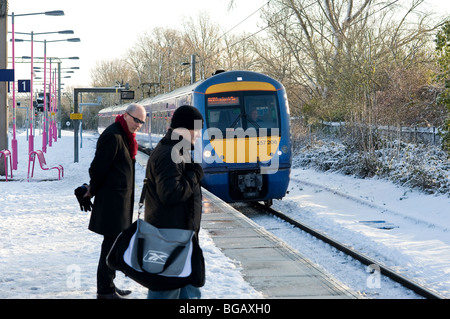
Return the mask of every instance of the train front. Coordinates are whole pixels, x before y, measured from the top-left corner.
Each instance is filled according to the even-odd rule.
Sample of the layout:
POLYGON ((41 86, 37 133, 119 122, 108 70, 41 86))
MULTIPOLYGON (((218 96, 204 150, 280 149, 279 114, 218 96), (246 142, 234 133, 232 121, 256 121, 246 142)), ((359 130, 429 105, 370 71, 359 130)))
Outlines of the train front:
POLYGON ((277 81, 267 76, 258 73, 243 71, 232 71, 216 75, 202 83, 194 92, 194 104, 205 114, 206 126, 201 139, 202 147, 197 147, 196 159, 201 161, 205 174, 202 183, 204 187, 226 202, 255 201, 263 201, 269 204, 275 199, 280 199, 285 196, 289 181, 291 162, 291 149, 289 115, 289 110, 284 87, 277 81))

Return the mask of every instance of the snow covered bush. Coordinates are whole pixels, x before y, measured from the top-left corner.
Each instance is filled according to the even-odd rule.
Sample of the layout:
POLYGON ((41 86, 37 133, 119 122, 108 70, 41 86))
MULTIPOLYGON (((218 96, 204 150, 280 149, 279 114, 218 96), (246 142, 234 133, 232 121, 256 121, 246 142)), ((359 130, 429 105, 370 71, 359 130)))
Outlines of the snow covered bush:
POLYGON ((383 143, 383 147, 372 152, 356 152, 352 147, 336 141, 316 140, 295 149, 293 163, 294 167, 313 167, 320 170, 326 171, 330 170, 340 172, 347 175, 353 175, 363 178, 374 176, 391 180, 395 183, 420 190, 427 193, 439 193, 450 194, 450 182, 449 178, 450 164, 447 154, 435 146, 415 145, 396 141, 383 143))
POLYGON ((337 142, 318 140, 313 143, 299 149, 295 151, 296 155, 294 159, 294 165, 310 167, 314 167, 320 170, 325 171, 329 170, 334 171, 338 171, 346 175, 355 175, 362 178, 372 176, 377 169, 378 162, 376 158, 367 154, 356 152, 343 144, 337 142))
POLYGON ((387 178, 399 184, 413 188, 416 188, 428 193, 445 193, 450 194, 450 183, 449 179, 450 165, 448 156, 445 152, 434 146, 416 145, 396 141, 391 148, 386 148, 378 151, 380 156, 383 160, 378 175, 382 177, 387 178))

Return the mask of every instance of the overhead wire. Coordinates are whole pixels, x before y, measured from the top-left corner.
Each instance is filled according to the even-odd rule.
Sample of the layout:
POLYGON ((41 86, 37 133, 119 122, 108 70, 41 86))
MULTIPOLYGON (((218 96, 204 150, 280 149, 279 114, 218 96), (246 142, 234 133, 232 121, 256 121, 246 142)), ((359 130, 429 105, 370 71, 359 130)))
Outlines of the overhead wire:
MULTIPOLYGON (((232 47, 242 42, 246 41, 250 38, 258 34, 288 18, 294 15, 296 13, 292 13, 289 17, 283 17, 252 33, 245 37, 240 39, 233 43, 228 46, 232 47)), ((260 11, 265 7, 269 5, 272 0, 269 0, 256 10, 244 19, 227 31, 217 38, 216 41, 218 41, 224 37, 240 25, 249 19, 254 15, 260 11)), ((363 18, 358 19, 352 22, 349 26, 351 26, 359 22, 364 19, 366 19, 371 16, 378 13, 395 4, 401 0, 394 0, 388 3, 376 10, 367 15, 363 18)), ((304 10, 320 2, 316 0, 302 7, 301 10, 304 10)), ((199 62, 206 60, 210 58, 210 56, 203 57, 203 58, 199 56, 200 58, 199 62)), ((286 8, 284 5, 279 11, 274 14, 275 16, 286 8)), ((439 26, 440 25, 436 25, 433 29, 439 26)), ((331 36, 332 34, 328 35, 331 36)))
MULTIPOLYGON (((224 37, 233 30, 243 23, 249 19, 254 15, 264 8, 264 7, 269 5, 272 0, 269 0, 256 10, 244 19, 227 31, 220 36, 215 39, 215 41, 218 41, 224 37)), ((209 57, 210 56, 206 56, 197 62, 201 62, 203 60, 207 60, 209 57)), ((233 46, 237 44, 238 43, 235 43, 231 45, 229 46, 233 46)), ((261 32, 261 30, 257 32, 261 32)))
POLYGON ((259 11, 266 6, 268 6, 272 0, 269 0, 263 5, 247 17, 243 20, 233 27, 217 38, 217 40, 221 39, 223 37, 240 25, 246 21, 259 11))

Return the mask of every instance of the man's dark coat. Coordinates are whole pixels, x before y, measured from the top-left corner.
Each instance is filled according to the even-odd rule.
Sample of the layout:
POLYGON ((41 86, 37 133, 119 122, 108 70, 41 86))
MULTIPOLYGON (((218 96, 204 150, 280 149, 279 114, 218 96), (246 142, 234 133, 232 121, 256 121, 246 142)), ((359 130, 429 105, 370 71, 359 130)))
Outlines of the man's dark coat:
POLYGON ((97 144, 95 156, 89 169, 91 192, 92 196, 95 196, 89 227, 90 230, 106 236, 116 236, 131 224, 132 218, 134 201, 135 167, 135 160, 131 158, 126 134, 119 121, 106 128, 99 138, 97 144))

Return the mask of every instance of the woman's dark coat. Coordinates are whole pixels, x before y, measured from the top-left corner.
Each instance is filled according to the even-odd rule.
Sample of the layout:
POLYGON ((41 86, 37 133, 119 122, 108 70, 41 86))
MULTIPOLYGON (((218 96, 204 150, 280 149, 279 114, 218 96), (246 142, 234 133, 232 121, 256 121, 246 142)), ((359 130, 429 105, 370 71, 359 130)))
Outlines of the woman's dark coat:
POLYGON ((95 197, 89 227, 90 230, 103 235, 115 237, 123 230, 131 224, 133 211, 134 199, 134 192, 135 160, 131 158, 126 135, 120 123, 116 122, 106 128, 99 138, 97 144, 95 156, 89 169, 90 179, 91 195, 95 197))
POLYGON ((202 207, 202 198, 200 182, 203 172, 199 164, 193 163, 186 163, 181 160, 181 155, 178 150, 174 149, 175 145, 180 142, 178 139, 172 140, 172 135, 173 131, 170 129, 166 135, 152 152, 147 164, 146 172, 147 182, 145 205, 145 220, 155 226, 161 228, 193 229, 198 233, 200 226, 202 207))

